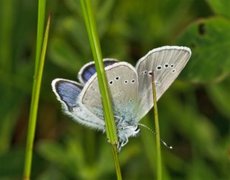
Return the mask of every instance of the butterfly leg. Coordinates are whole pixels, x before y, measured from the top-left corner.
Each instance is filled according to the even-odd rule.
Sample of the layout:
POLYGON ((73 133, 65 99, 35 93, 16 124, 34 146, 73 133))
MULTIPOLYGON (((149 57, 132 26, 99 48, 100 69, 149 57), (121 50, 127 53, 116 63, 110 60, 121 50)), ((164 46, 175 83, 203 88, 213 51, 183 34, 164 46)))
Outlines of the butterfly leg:
POLYGON ((120 151, 122 147, 126 145, 128 142, 128 137, 125 135, 121 137, 119 137, 119 141, 117 147, 119 151, 120 151))

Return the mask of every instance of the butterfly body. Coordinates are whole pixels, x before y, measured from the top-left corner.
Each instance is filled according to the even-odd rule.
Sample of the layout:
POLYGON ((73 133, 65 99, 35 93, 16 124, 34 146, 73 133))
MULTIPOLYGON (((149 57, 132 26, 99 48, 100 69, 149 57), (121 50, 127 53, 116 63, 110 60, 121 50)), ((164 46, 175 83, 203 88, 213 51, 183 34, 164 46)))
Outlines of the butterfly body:
MULTIPOLYGON (((107 79, 111 97, 114 116, 119 141, 118 146, 119 149, 125 145, 128 141, 129 137, 135 136, 139 133, 138 123, 148 112, 153 107, 152 86, 153 81, 155 81, 157 96, 157 101, 176 78, 187 63, 191 55, 190 49, 185 47, 171 46, 165 46, 160 48, 154 49, 140 59, 135 67, 126 62, 120 62, 114 59, 105 59, 104 62, 107 79)), ((79 83, 64 79, 55 79, 52 83, 52 88, 58 99, 61 103, 66 113, 78 122, 89 127, 103 131, 105 131, 105 124, 103 110, 97 76, 95 67, 92 61, 81 68, 78 75, 79 83)))

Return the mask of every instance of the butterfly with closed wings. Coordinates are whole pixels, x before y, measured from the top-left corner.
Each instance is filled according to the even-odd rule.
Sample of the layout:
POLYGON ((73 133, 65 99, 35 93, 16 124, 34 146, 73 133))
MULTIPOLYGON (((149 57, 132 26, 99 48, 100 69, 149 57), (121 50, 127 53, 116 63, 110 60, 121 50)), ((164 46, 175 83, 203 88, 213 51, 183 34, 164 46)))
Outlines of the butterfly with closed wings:
MULTIPOLYGON (((164 46, 150 51, 138 61, 135 67, 126 62, 121 62, 114 59, 103 59, 110 92, 115 122, 119 141, 118 144, 119 151, 123 146, 127 144, 129 137, 136 136, 140 130, 138 126, 140 121, 150 110, 153 106, 152 83, 154 78, 156 89, 157 101, 174 81, 186 65, 191 55, 191 51, 188 47, 172 46, 164 46)), ((59 78, 52 80, 52 88, 57 98, 61 103, 66 114, 70 116, 79 123, 89 127, 103 131, 105 131, 105 124, 101 99, 96 71, 94 62, 90 62, 83 66, 78 73, 79 82, 59 78)))

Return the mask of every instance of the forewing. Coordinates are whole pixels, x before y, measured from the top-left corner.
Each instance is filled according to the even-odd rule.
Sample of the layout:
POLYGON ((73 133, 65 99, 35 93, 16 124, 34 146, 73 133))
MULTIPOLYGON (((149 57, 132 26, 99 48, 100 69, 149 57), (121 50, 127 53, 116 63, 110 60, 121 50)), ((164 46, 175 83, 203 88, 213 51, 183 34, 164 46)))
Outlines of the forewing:
POLYGON ((136 69, 138 74, 139 84, 139 93, 141 98, 140 105, 138 109, 139 111, 138 116, 139 114, 139 120, 145 115, 146 115, 153 105, 152 88, 152 80, 154 79, 156 87, 156 91, 157 99, 158 100, 169 87, 177 77, 183 69, 187 63, 191 55, 191 51, 188 47, 170 46, 165 46, 158 48, 154 49, 148 53, 137 62, 136 69))
MULTIPOLYGON (((78 78, 81 83, 84 84, 96 73, 96 70, 94 61, 92 61, 88 63, 83 66, 80 70, 78 74, 78 78)), ((116 59, 106 58, 102 61, 104 62, 104 66, 106 67, 113 64, 117 62, 117 60, 116 59)))
POLYGON ((70 116, 75 120, 81 124, 97 129, 104 130, 104 121, 100 119, 78 103, 79 98, 79 94, 80 94, 82 90, 82 86, 78 83, 73 81, 58 78, 52 81, 52 88, 57 98, 61 103, 66 114, 70 116))
MULTIPOLYGON (((114 115, 116 120, 125 120, 126 117, 130 119, 135 118, 135 114, 136 112, 135 108, 137 107, 138 97, 138 80, 136 71, 134 67, 128 63, 124 62, 121 62, 114 64, 105 68, 106 73, 112 101, 114 115)), ((104 119, 103 114, 103 110, 100 93, 99 91, 98 80, 95 74, 86 84, 83 89, 80 96, 80 102, 90 111, 95 114, 100 118, 104 119)))

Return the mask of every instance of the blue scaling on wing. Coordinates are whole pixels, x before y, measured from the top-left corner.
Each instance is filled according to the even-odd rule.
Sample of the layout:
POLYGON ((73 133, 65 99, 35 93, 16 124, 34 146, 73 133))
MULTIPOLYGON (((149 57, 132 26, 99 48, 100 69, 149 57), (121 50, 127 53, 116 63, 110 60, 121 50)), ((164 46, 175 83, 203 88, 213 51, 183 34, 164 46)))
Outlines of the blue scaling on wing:
POLYGON ((81 86, 70 81, 64 80, 60 80, 56 82, 55 86, 56 91, 60 98, 66 105, 67 106, 69 111, 72 111, 73 108, 76 107, 77 103, 77 99, 82 89, 82 87, 81 86))
POLYGON ((91 65, 85 68, 82 75, 83 81, 86 82, 90 79, 91 76, 95 74, 96 70, 95 68, 95 64, 91 64, 91 65))
MULTIPOLYGON (((84 84, 96 73, 96 70, 94 62, 93 61, 83 66, 80 70, 78 76, 79 81, 84 84)), ((104 59, 104 65, 105 67, 113 64, 117 62, 117 60, 113 59, 104 59)))
POLYGON ((113 64, 117 62, 117 60, 113 59, 106 59, 102 62, 104 62, 104 66, 106 67, 113 64))

